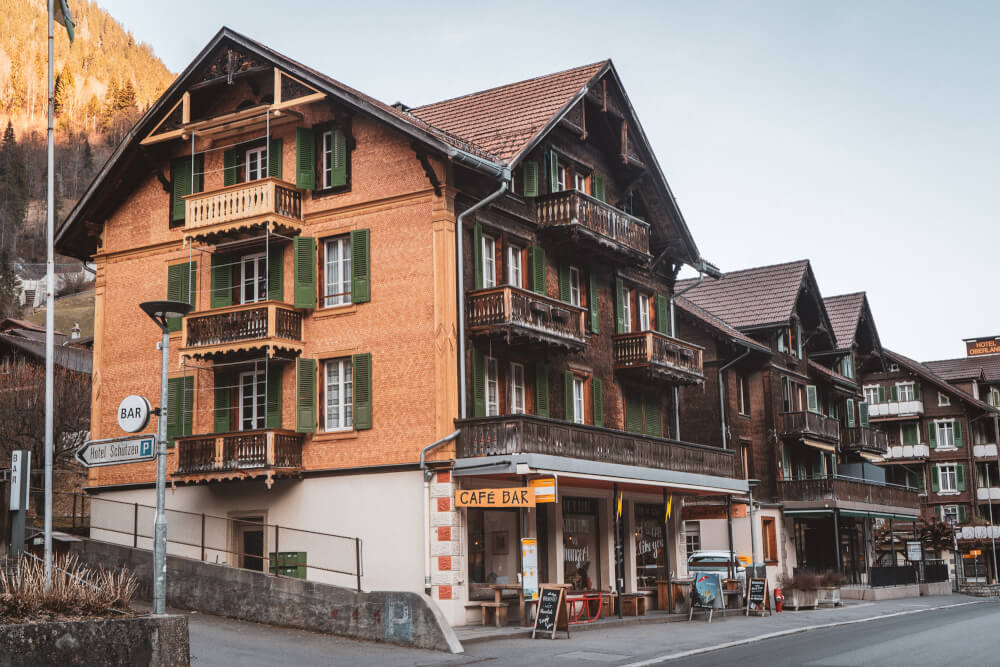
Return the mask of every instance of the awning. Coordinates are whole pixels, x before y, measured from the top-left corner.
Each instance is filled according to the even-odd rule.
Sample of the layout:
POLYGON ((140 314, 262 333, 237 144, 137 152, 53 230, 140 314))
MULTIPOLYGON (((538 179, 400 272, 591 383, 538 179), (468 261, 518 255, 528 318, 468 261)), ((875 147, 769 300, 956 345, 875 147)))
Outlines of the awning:
POLYGON ((918 516, 884 512, 870 511, 840 510, 841 516, 846 516, 858 518, 865 518, 867 517, 910 522, 918 520, 918 516))
POLYGON ((862 457, 874 463, 882 462, 885 460, 882 456, 875 454, 862 451, 857 453, 862 457))
POLYGON ((802 438, 801 442, 805 445, 826 451, 836 452, 836 445, 820 441, 807 438, 802 438))

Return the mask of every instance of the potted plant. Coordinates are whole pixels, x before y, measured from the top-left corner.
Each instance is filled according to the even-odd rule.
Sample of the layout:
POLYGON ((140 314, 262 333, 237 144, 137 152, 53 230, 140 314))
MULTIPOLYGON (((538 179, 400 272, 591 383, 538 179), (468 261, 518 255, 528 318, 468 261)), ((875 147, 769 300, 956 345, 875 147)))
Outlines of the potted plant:
POLYGON ((790 576, 782 576, 781 585, 785 598, 784 605, 786 609, 798 610, 802 608, 808 608, 815 609, 817 605, 817 591, 819 587, 819 577, 812 573, 800 573, 790 576))
POLYGON ((841 605, 840 588, 846 580, 846 579, 840 572, 828 571, 819 577, 819 584, 817 590, 817 604, 822 605, 837 606, 841 605))

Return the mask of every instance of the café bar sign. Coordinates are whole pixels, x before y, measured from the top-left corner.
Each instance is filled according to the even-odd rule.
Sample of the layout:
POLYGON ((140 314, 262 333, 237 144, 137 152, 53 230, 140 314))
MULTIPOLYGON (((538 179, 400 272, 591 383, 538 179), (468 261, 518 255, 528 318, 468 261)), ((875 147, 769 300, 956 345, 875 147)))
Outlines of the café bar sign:
POLYGON ((967 357, 979 356, 1000 354, 1000 336, 988 338, 969 339, 965 340, 967 347, 967 357))
POLYGON ((508 488, 460 489, 455 491, 455 507, 535 507, 535 496, 534 489, 530 487, 514 487, 508 488))

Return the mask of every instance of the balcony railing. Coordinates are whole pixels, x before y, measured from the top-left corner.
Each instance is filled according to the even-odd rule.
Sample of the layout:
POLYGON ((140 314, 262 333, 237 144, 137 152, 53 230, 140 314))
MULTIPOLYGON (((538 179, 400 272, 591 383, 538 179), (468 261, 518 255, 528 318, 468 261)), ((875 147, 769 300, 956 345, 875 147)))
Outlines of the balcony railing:
POLYGON ((780 414, 780 431, 783 436, 804 437, 811 437, 834 443, 840 442, 840 425, 837 420, 818 413, 803 411, 801 412, 790 412, 780 414))
POLYGON ((648 223, 638 219, 608 204, 586 194, 575 190, 567 190, 535 198, 536 221, 541 227, 560 226, 577 226, 592 233, 598 241, 613 249, 631 251, 646 255, 650 254, 650 235, 648 223))
POLYGON ((530 415, 508 415, 504 416, 469 419, 458 422, 461 432, 458 442, 457 457, 464 458, 509 455, 519 453, 544 454, 614 464, 638 466, 683 472, 708 474, 731 478, 741 478, 741 473, 732 452, 713 447, 641 435, 593 426, 576 424, 530 415))
POLYGON ((192 194, 185 197, 185 229, 197 229, 244 219, 271 216, 279 216, 297 221, 301 220, 301 192, 275 178, 265 178, 212 191, 192 194))
POLYGON ((875 418, 880 417, 890 417, 923 414, 924 408, 922 400, 912 400, 908 401, 894 401, 870 404, 868 407, 869 413, 869 417, 875 418))
POLYGON ((797 480, 789 480, 778 482, 783 500, 804 503, 821 503, 825 506, 834 501, 845 501, 851 503, 862 503, 880 507, 887 506, 912 509, 915 517, 919 510, 920 504, 919 492, 914 488, 889 484, 882 484, 870 481, 836 476, 797 480))
POLYGON ((884 456, 888 451, 888 434, 882 431, 868 427, 860 426, 844 428, 841 434, 841 444, 844 449, 852 451, 865 451, 884 456))
POLYGON ((586 342, 584 325, 586 313, 584 309, 526 290, 511 285, 474 291, 468 295, 468 326, 471 333, 500 333, 512 338, 521 338, 571 347, 582 347, 586 342))
POLYGON ((676 339, 654 331, 643 331, 614 335, 614 361, 616 370, 642 370, 653 376, 686 383, 696 383, 704 380, 701 347, 676 339))
POLYGON ((260 302, 222 308, 204 314, 200 313, 186 317, 184 321, 183 348, 196 348, 259 340, 278 339, 293 341, 302 341, 302 314, 291 307, 279 302, 260 302))
POLYGON ((992 443, 985 444, 975 444, 973 447, 974 456, 977 458, 986 458, 995 459, 997 456, 997 445, 992 443))
POLYGON ((929 458, 929 446, 926 444, 902 444, 900 445, 893 445, 889 447, 885 455, 887 459, 900 459, 905 460, 929 458))
POLYGON ((176 440, 177 462, 176 475, 260 469, 297 469, 302 467, 301 451, 303 440, 302 434, 280 430, 261 430, 181 437, 176 440))

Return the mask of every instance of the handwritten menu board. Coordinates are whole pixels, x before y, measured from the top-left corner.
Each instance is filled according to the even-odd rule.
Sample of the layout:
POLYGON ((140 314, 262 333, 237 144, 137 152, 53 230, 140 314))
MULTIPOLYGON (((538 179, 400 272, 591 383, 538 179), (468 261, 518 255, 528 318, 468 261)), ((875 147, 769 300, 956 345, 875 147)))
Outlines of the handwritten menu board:
POLYGON ((748 616, 751 611, 758 612, 770 611, 770 607, 767 586, 767 580, 762 578, 751 578, 748 589, 746 613, 748 616))
POLYGON ((537 633, 548 634, 550 639, 554 640, 557 630, 565 630, 569 638, 568 616, 566 607, 565 588, 557 586, 549 586, 542 584, 540 588, 539 602, 532 634, 533 640, 537 633))

